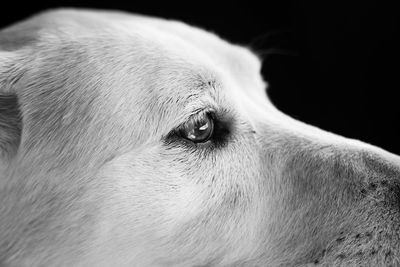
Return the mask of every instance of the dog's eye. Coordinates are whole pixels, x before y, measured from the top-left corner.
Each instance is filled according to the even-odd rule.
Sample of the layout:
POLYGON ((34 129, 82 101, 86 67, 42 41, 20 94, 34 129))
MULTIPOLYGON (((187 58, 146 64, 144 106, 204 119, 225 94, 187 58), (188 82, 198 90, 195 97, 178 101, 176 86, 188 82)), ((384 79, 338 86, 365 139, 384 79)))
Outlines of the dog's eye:
POLYGON ((204 113, 198 116, 195 116, 188 121, 188 122, 181 126, 180 131, 181 136, 195 143, 203 143, 208 141, 212 137, 214 129, 214 124, 213 120, 209 114, 204 113))

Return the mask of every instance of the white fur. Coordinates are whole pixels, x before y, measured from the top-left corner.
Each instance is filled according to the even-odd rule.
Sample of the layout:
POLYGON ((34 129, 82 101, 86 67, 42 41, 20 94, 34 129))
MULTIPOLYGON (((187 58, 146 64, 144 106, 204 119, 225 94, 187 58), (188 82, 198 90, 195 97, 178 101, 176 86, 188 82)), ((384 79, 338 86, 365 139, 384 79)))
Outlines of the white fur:
POLYGON ((0 103, 4 103, 0 115, 0 266, 301 266, 387 265, 399 264, 399 158, 376 147, 335 135, 294 120, 275 109, 265 95, 266 84, 260 76, 260 60, 246 48, 228 43, 215 35, 179 22, 117 12, 78 10, 58 10, 44 13, 0 31, 0 103), (230 131, 223 145, 214 147, 210 143, 187 147, 180 138, 170 141, 169 134, 196 112, 205 108, 213 110, 222 117, 230 131))

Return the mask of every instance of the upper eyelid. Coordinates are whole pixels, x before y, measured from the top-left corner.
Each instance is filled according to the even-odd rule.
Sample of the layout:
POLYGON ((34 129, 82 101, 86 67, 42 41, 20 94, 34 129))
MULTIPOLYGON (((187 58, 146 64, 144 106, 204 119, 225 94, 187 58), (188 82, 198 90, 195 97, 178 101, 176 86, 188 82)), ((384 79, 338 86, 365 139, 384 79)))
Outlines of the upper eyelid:
POLYGON ((206 115, 210 113, 215 113, 215 110, 212 108, 204 108, 193 114, 188 118, 188 122, 189 121, 194 118, 200 116, 201 113, 202 117, 204 115, 206 115))
POLYGON ((215 113, 217 112, 215 108, 209 107, 205 107, 203 108, 195 109, 186 119, 186 120, 175 127, 173 128, 178 129, 193 119, 197 117, 201 114, 215 113))

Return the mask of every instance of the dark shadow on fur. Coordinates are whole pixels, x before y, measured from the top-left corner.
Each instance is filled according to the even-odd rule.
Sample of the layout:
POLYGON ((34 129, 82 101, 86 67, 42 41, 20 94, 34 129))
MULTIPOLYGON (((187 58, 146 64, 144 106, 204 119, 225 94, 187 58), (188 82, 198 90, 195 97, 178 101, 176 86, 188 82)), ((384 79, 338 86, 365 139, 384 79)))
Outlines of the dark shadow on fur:
POLYGON ((0 94, 0 158, 10 158, 14 156, 19 146, 21 137, 22 123, 19 108, 17 96, 13 94, 0 94))

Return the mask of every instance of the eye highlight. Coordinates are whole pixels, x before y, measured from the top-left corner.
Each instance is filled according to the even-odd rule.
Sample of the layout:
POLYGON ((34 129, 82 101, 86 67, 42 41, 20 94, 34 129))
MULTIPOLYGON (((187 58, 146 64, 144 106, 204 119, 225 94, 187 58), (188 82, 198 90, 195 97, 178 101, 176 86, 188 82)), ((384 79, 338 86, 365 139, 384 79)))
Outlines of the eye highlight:
POLYGON ((194 116, 187 122, 180 127, 179 130, 180 135, 184 138, 195 143, 204 143, 211 139, 213 135, 214 131, 214 121, 210 114, 202 112, 194 116))

